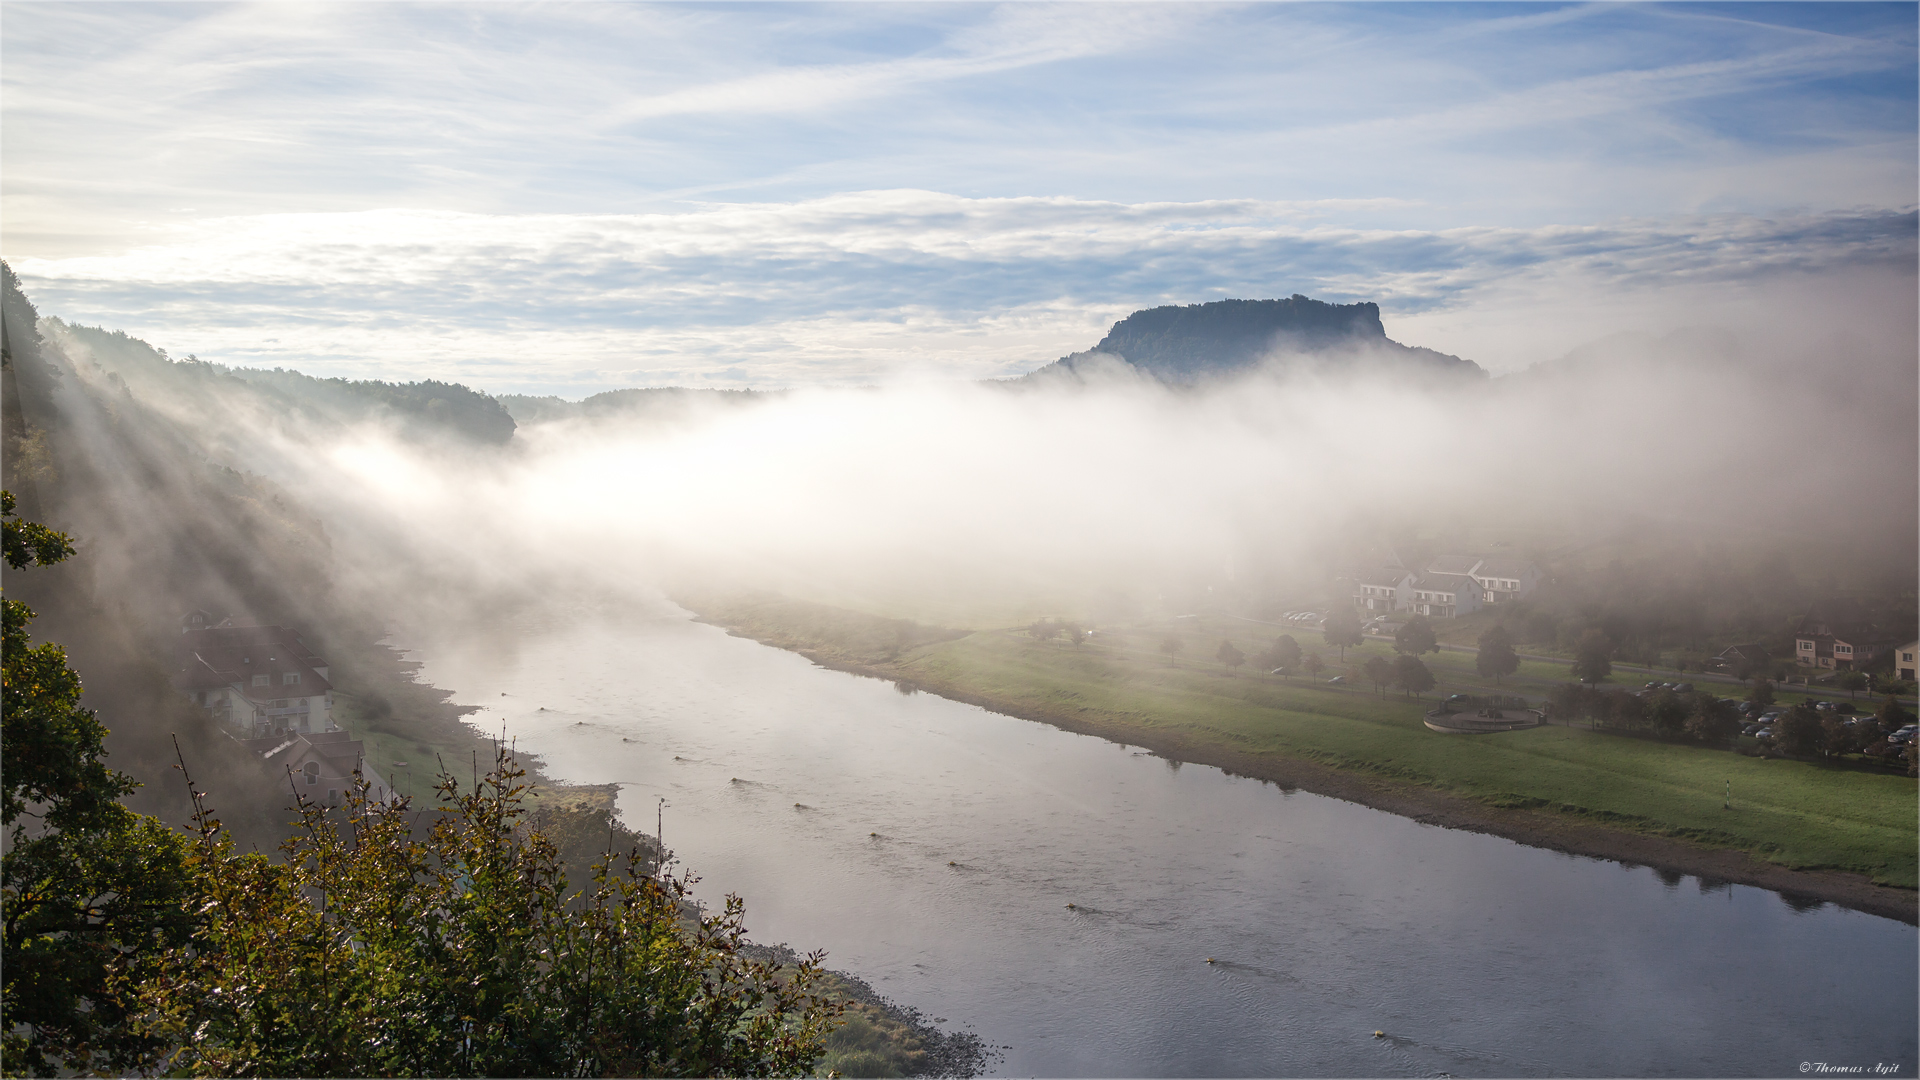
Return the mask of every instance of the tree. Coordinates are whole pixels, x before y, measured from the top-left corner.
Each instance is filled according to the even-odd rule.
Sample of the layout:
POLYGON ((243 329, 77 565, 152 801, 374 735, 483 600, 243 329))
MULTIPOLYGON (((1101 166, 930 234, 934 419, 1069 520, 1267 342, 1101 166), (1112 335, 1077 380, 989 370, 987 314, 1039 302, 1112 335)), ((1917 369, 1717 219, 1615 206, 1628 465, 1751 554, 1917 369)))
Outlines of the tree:
POLYGON ((1424 663, 1414 654, 1401 654, 1394 662, 1393 682, 1396 687, 1416 696, 1420 695, 1437 685, 1434 677, 1424 663))
POLYGON ((1645 699, 1630 693, 1615 693, 1608 696, 1609 724, 1628 730, 1636 730, 1648 725, 1651 711, 1645 699))
POLYGON ((1061 632, 1061 627, 1051 619, 1043 619, 1032 623, 1027 629, 1028 634, 1038 641, 1050 641, 1061 632))
MULTIPOLYGON (((181 838, 154 819, 129 812, 117 801, 136 785, 104 763, 106 728, 81 704, 82 686, 60 646, 48 642, 32 648, 26 628, 35 614, 21 602, 0 598, 3 617, 4 709, 0 713, 0 826, 7 830, 6 852, 0 856, 0 890, 5 912, 4 938, 0 938, 0 1002, 4 1002, 6 1032, 0 1039, 0 1066, 7 1074, 139 1070, 157 1048, 128 1025, 128 1011, 109 985, 111 969, 137 970, 164 945, 184 941, 191 922, 181 838)), ((74 552, 67 535, 16 518, 12 493, 0 492, 6 564, 15 571, 60 562, 74 552)))
POLYGON ((1230 673, 1245 662, 1246 656, 1229 641, 1223 639, 1216 653, 1216 658, 1227 668, 1230 673))
POLYGON ((1365 676, 1375 685, 1376 691, 1383 694, 1383 688, 1393 682, 1394 674, 1394 663, 1381 656, 1376 655, 1367 658, 1362 667, 1365 676))
POLYGON ((1324 668, 1324 662, 1318 653, 1314 651, 1309 651, 1305 654, 1302 664, 1310 678, 1316 678, 1324 668))
POLYGON ((1725 743, 1739 733, 1740 723, 1732 705, 1709 694, 1694 694, 1692 708, 1684 723, 1684 730, 1695 739, 1711 745, 1725 743))
POLYGON ((1323 634, 1326 645, 1338 648, 1340 661, 1344 664, 1344 648, 1360 646, 1364 640, 1361 625, 1357 616, 1352 610, 1342 608, 1329 614, 1323 624, 1323 634))
POLYGON ((1611 673, 1611 659, 1613 654, 1614 644, 1603 631, 1594 628, 1586 630, 1576 647, 1576 658, 1572 667, 1572 674, 1580 681, 1591 684, 1607 678, 1611 673))
POLYGON ((1749 694, 1747 700, 1757 706, 1764 708, 1773 704, 1775 699, 1773 683, 1763 678, 1756 678, 1749 694))
POLYGON ((1513 647, 1512 639, 1503 624, 1497 624, 1479 637, 1476 670, 1483 677, 1494 677, 1497 684, 1502 677, 1515 673, 1519 666, 1519 659, 1513 647))
POLYGON ((1854 727, 1847 724, 1840 716, 1829 714, 1822 718, 1820 746, 1821 752, 1830 757, 1844 755, 1858 750, 1854 727))
POLYGON ((1184 641, 1176 634, 1170 634, 1161 641, 1159 650, 1168 655, 1170 666, 1177 666, 1176 661, 1177 654, 1184 650, 1184 641))
POLYGON ((1088 635, 1087 631, 1077 623, 1067 622, 1062 625, 1062 631, 1067 637, 1070 643, 1077 649, 1083 645, 1088 635))
POLYGON ((1655 730, 1664 735, 1675 736, 1683 730, 1690 711, 1688 703, 1672 691, 1660 689, 1643 699, 1647 703, 1649 718, 1655 730))
POLYGON ((1875 717, 1889 732, 1895 731, 1908 724, 1915 722, 1914 714, 1908 711, 1895 696, 1889 696, 1876 711, 1875 717))
POLYGON ((441 812, 421 840, 407 800, 372 801, 360 780, 337 811, 297 796, 300 828, 284 845, 285 862, 238 851, 196 793, 191 864, 202 892, 204 919, 190 947, 168 950, 159 975, 131 987, 149 1033, 174 1049, 160 1064, 166 1071, 192 1074, 357 1076, 808 1075, 841 1008, 812 994, 822 954, 785 966, 744 956, 743 907, 730 895, 721 914, 690 916, 684 897, 690 877, 646 876, 639 850, 608 854, 594 866, 591 886, 570 897, 554 844, 523 822, 524 773, 502 749, 491 771, 469 791, 445 774, 437 787, 441 812))
POLYGON ((1836 684, 1841 688, 1847 690, 1849 698, 1854 698, 1859 690, 1866 689, 1869 683, 1867 675, 1861 671, 1850 670, 1840 674, 1836 680, 1836 684))
POLYGON ((1417 656, 1427 652, 1440 652, 1436 636, 1425 615, 1416 615, 1395 632, 1395 648, 1400 653, 1417 656))
POLYGON ((1283 634, 1276 638, 1271 651, 1273 662, 1272 667, 1284 668, 1290 672, 1301 663, 1303 654, 1301 648, 1292 636, 1283 634))
POLYGON ((1791 707, 1775 724, 1775 740, 1782 752, 1794 756, 1810 756, 1819 750, 1824 734, 1819 713, 1810 706, 1803 702, 1791 707))

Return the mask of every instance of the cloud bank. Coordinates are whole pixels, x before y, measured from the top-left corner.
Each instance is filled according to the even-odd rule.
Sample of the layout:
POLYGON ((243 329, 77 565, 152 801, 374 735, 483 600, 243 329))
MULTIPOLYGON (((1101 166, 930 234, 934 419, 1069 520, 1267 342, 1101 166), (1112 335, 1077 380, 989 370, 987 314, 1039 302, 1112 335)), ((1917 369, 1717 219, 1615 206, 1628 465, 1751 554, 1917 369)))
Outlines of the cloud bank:
MULTIPOLYGON (((1641 298, 1645 309, 1672 307, 1679 296, 1701 320, 1777 279, 1858 274, 1906 280, 1920 255, 1913 210, 1680 217, 1579 226, 1358 229, 1325 222, 1326 206, 1237 200, 1123 204, 1061 198, 980 199, 909 189, 855 193, 792 203, 714 204, 675 214, 492 215, 404 210, 220 218, 156 231, 147 244, 121 255, 21 259, 14 265, 45 308, 73 321, 123 327, 172 351, 241 366, 295 366, 314 374, 453 379, 498 392, 588 393, 621 386, 669 384, 783 386, 869 382, 903 377, 986 378, 1018 374, 1095 341, 1107 325, 1141 306, 1303 293, 1331 301, 1377 300, 1392 321, 1473 311, 1503 296, 1531 305, 1582 297, 1641 298)), ((1588 341, 1589 330, 1541 325, 1532 340, 1515 342, 1429 319, 1429 340, 1397 336, 1511 370, 1588 341)))

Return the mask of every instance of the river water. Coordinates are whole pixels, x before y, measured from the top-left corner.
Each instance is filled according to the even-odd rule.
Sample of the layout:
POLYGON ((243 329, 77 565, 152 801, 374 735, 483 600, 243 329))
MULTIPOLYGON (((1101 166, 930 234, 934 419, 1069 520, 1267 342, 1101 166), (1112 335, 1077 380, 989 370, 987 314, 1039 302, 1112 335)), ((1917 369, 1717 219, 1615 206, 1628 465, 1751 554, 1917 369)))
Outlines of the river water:
POLYGON ((708 898, 741 893, 754 940, 829 950, 828 966, 858 974, 888 996, 1005 1046, 1004 1073, 1069 1076, 1396 1075, 1797 1075, 1807 1065, 1894 1066, 1890 1075, 1914 1076, 1919 1008, 1916 930, 1901 923, 1769 893, 1524 847, 1498 838, 1426 826, 1364 807, 1153 757, 1120 745, 816 667, 800 656, 737 639, 665 605, 646 613, 403 633, 424 678, 485 709, 474 722, 513 737, 559 780, 623 784, 619 806, 628 823, 651 833, 662 796, 665 840, 708 898))

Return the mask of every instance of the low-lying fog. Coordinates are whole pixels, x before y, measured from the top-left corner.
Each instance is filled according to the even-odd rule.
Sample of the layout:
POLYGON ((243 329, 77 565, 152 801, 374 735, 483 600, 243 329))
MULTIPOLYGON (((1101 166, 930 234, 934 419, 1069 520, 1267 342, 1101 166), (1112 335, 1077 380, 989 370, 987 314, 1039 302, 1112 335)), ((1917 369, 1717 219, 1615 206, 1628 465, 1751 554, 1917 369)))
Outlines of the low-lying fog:
MULTIPOLYGON (((465 597, 552 587, 653 588, 700 576, 722 584, 864 599, 901 615, 948 614, 956 620, 1042 601, 1061 609, 1099 594, 1148 603, 1172 582, 1319 578, 1381 547, 1394 530, 1549 529, 1564 538, 1646 525, 1728 543, 1838 541, 1853 575, 1915 566, 1915 347, 1911 304, 1871 325, 1796 324, 1612 337, 1516 376, 1432 381, 1391 369, 1322 363, 1309 372, 1282 356, 1268 369, 1195 387, 1165 387, 1115 363, 1083 380, 1050 384, 898 384, 865 389, 683 398, 664 406, 521 425, 505 447, 432 445, 380 423, 330 424, 269 411, 238 382, 213 392, 136 379, 133 394, 195 434, 213 458, 269 476, 325 521, 340 583, 364 585, 387 602, 421 603, 429 591, 465 597)), ((84 379, 104 382, 114 362, 50 321, 49 344, 67 351, 84 379)), ((153 506, 156 519, 193 508, 153 506)))

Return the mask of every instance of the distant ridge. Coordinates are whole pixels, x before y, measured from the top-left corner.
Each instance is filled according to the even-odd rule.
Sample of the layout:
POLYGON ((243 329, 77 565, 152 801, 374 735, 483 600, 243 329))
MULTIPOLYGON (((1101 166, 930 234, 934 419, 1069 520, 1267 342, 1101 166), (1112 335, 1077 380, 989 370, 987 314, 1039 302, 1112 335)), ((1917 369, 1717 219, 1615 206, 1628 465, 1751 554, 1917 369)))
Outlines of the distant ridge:
POLYGON ((1429 349, 1403 345, 1386 337, 1377 303, 1332 304, 1296 294, 1286 299, 1260 300, 1233 299, 1183 306, 1166 306, 1138 311, 1118 322, 1091 350, 1066 356, 1027 377, 1074 373, 1101 362, 1095 357, 1114 357, 1167 383, 1189 383, 1250 368, 1272 359, 1282 362, 1309 358, 1349 365, 1387 361, 1431 372, 1483 377, 1486 373, 1471 361, 1429 349))

